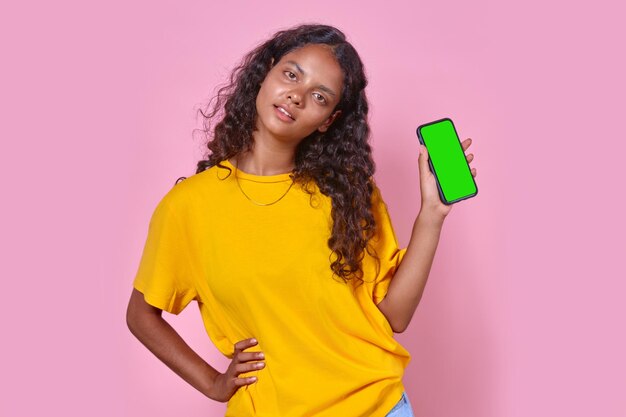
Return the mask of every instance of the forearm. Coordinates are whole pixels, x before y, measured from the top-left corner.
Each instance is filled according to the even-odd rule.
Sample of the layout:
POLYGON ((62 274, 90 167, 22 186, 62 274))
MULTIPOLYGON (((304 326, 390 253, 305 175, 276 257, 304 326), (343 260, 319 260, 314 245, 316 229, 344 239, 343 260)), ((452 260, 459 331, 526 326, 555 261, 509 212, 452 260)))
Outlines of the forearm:
POLYGON ((137 338, 147 348, 173 371, 195 388, 206 396, 210 398, 208 394, 215 378, 220 373, 198 355, 171 326, 162 316, 144 314, 139 318, 128 320, 129 329, 137 338))
POLYGON ((426 285, 439 240, 444 220, 427 212, 420 212, 414 224, 410 241, 403 259, 390 283, 386 297, 378 305, 396 333, 403 332, 408 326, 419 303, 426 285))

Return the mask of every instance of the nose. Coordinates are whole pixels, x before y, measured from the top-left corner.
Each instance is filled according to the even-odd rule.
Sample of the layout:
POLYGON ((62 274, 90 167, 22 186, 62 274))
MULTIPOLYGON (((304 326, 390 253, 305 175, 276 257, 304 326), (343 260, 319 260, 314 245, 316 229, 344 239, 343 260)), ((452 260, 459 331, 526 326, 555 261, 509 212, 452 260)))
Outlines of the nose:
POLYGON ((290 91, 292 92, 289 92, 287 97, 296 105, 299 105, 301 101, 301 97, 300 93, 294 90, 290 91))

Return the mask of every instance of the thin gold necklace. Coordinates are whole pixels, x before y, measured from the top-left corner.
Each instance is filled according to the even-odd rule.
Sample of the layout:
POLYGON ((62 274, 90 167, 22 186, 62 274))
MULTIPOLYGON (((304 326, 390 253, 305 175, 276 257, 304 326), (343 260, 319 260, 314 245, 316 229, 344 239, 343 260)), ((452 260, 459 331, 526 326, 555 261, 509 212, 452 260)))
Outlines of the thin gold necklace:
POLYGON ((239 181, 239 178, 237 174, 238 170, 238 155, 236 159, 235 172, 235 176, 237 184, 239 188, 246 198, 255 204, 259 206, 267 206, 272 205, 276 203, 286 196, 285 195, 289 192, 289 191, 293 185, 294 184, 293 179, 290 185, 282 196, 281 196, 276 200, 270 203, 260 203, 254 200, 246 194, 241 185, 239 181))

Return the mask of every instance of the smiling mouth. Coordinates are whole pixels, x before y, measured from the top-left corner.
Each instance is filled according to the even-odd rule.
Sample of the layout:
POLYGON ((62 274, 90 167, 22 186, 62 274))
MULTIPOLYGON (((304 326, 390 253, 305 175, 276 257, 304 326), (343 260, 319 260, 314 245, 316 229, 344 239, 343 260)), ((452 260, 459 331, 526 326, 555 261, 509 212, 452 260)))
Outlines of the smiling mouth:
POLYGON ((275 108, 281 113, 292 120, 295 120, 295 118, 285 110, 282 108, 278 106, 274 105, 275 108))

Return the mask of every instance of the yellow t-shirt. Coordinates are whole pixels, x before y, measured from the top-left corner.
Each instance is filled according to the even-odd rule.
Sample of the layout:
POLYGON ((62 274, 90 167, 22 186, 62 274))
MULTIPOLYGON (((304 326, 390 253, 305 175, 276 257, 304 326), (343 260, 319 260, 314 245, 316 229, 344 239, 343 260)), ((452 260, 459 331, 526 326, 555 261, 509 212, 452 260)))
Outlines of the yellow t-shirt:
POLYGON ((385 297, 390 282, 406 251, 399 248, 385 204, 376 186, 373 198, 374 213, 380 232, 372 242, 380 259, 380 270, 368 254, 363 261, 365 283, 359 286, 354 279, 347 284, 332 273, 330 266, 331 200, 312 184, 316 192, 313 199, 296 183, 284 194, 291 183, 289 174, 259 176, 238 171, 239 186, 231 163, 227 160, 220 163, 233 171, 215 165, 176 184, 159 202, 151 218, 146 242, 134 284, 149 304, 177 315, 192 301, 196 299, 208 335, 220 352, 232 360, 235 342, 254 337, 259 343, 246 352, 264 351, 264 369, 243 373, 239 377, 258 376, 255 383, 239 388, 227 405, 226 417, 345 417, 384 417, 400 399, 404 389, 402 378, 410 359, 410 353, 394 339, 391 326, 376 304, 385 297), (276 204, 261 207, 248 200, 269 203, 284 195, 276 204))

